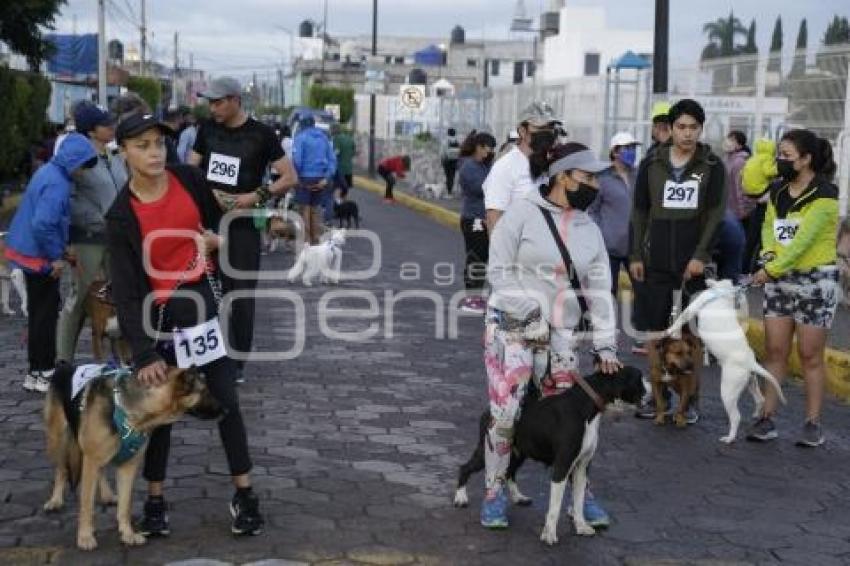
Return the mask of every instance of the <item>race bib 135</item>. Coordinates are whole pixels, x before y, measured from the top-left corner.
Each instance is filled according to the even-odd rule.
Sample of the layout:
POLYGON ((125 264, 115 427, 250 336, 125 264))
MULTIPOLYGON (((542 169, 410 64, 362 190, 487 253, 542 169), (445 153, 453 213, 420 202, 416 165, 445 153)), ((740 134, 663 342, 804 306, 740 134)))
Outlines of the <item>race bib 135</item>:
POLYGON ((193 327, 181 329, 174 329, 173 338, 177 366, 184 369, 194 366, 200 367, 219 359, 227 355, 219 321, 217 317, 193 327))

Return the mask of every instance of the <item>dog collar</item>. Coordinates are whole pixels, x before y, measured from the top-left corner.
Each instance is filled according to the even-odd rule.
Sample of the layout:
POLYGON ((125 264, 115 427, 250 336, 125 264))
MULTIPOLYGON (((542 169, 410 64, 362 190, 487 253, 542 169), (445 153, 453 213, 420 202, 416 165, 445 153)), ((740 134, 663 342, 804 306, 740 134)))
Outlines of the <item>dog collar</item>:
POLYGON ((591 399, 599 410, 600 412, 604 412, 606 407, 605 401, 602 398, 587 382, 581 375, 575 374, 575 381, 591 399))
POLYGON ((112 420, 119 436, 119 449, 111 461, 117 466, 127 461, 137 454, 144 446, 147 440, 147 434, 141 432, 132 427, 129 423, 128 415, 122 404, 119 382, 131 373, 125 369, 117 373, 113 387, 113 405, 112 420))

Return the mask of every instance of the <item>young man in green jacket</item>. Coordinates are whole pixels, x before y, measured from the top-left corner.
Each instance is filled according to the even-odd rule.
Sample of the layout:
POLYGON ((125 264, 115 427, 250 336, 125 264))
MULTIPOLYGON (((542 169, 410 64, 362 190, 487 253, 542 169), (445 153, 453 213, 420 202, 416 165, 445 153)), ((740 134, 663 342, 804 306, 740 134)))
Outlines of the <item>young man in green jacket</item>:
MULTIPOLYGON (((674 302, 674 293, 684 287, 683 300, 699 288, 699 280, 703 278, 706 263, 710 262, 716 233, 724 214, 726 203, 725 169, 722 160, 711 151, 710 147, 699 142, 705 119, 704 111, 697 101, 684 98, 671 107, 669 116, 672 127, 672 144, 661 146, 641 164, 637 179, 631 220, 632 230, 630 269, 633 278, 644 283, 641 287, 642 296, 636 299, 646 306, 645 323, 649 332, 659 332, 667 329, 674 302)), ((648 351, 651 371, 658 371, 660 363, 656 340, 648 340, 648 351)), ((637 413, 640 417, 655 418, 654 402, 637 413)), ((687 416, 690 424, 697 422, 696 403, 692 403, 687 416)))

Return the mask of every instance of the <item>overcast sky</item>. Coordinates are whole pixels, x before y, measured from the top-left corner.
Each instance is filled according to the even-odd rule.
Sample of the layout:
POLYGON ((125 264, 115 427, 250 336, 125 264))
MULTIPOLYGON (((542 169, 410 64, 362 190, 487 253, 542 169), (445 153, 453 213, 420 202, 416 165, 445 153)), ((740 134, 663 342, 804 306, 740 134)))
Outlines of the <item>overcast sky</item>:
MULTIPOLYGON (((147 14, 151 52, 154 58, 170 65, 173 57, 173 33, 180 31, 181 65, 188 66, 188 52, 194 53, 195 66, 217 74, 225 73, 244 76, 253 72, 271 72, 286 55, 288 39, 275 25, 297 31, 298 23, 305 19, 322 20, 322 0, 147 0, 147 14)), ((793 46, 801 18, 808 17, 809 47, 821 41, 827 23, 836 13, 850 17, 850 2, 842 0, 714 0, 710 2, 671 0, 671 66, 694 63, 706 41, 701 28, 704 23, 729 14, 730 9, 748 25, 752 18, 757 18, 758 42, 761 51, 767 49, 776 16, 782 14, 785 47, 793 46)), ((458 23, 465 28, 469 39, 506 37, 516 0, 379 0, 379 34, 391 35, 447 37, 452 27, 458 23)), ((630 29, 651 29, 654 21, 654 0, 567 0, 568 5, 601 5, 606 8, 609 26, 630 29)), ((328 27, 331 34, 366 34, 371 32, 371 0, 328 0, 328 27)), ((109 37, 121 39, 127 47, 138 44, 139 34, 137 28, 140 0, 107 0, 107 33, 109 37)), ((59 32, 69 33, 73 30, 75 15, 77 33, 96 32, 96 0, 69 0, 56 21, 59 32)), ((524 0, 529 12, 536 13, 545 3, 541 0, 524 0)))

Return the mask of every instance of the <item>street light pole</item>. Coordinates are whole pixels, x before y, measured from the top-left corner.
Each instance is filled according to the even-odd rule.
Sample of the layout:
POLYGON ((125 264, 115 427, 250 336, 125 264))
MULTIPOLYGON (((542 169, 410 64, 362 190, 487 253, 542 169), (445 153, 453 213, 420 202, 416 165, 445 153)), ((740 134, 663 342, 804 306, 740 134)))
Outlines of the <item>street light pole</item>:
MULTIPOLYGON (((376 95, 374 92, 370 94, 370 111, 369 134, 369 154, 368 171, 370 176, 374 176, 376 168, 375 165, 375 142, 376 120, 376 95)), ((373 0, 372 42, 372 46, 371 53, 373 62, 377 54, 378 0, 373 0)))
POLYGON ((105 0, 98 0, 98 101, 101 106, 108 107, 107 94, 107 53, 105 23, 105 0))
POLYGON ((660 97, 667 94, 668 88, 669 12, 669 0, 655 0, 655 19, 654 40, 653 63, 653 95, 660 97))

